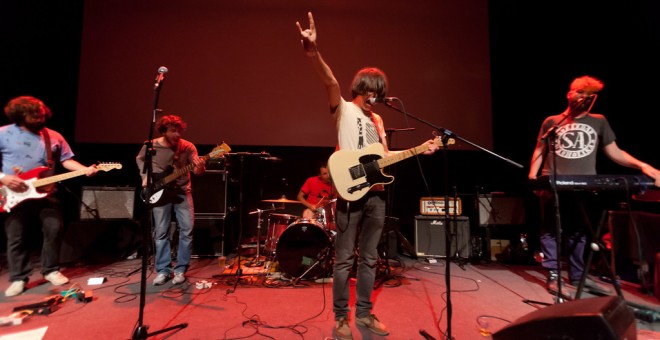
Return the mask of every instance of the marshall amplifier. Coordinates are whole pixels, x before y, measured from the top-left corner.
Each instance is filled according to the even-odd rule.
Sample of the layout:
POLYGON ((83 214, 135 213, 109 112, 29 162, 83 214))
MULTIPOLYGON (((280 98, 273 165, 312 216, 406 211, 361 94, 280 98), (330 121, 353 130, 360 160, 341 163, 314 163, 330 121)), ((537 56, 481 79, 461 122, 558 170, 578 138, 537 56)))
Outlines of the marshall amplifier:
MULTIPOLYGON (((445 223, 445 217, 438 217, 417 215, 415 218, 415 249, 417 256, 424 257, 446 257, 445 237, 447 233, 447 229, 445 223)), ((451 256, 457 255, 461 258, 469 258, 471 254, 469 217, 464 216, 450 216, 450 227, 448 232, 451 236, 451 240, 450 250, 451 256)))

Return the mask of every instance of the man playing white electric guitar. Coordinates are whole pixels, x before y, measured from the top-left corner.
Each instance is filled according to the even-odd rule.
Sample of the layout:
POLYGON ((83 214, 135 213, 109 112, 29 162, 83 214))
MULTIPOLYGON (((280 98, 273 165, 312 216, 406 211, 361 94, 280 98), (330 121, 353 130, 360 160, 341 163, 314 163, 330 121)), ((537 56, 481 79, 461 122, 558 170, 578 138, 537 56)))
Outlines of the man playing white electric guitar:
MULTIPOLYGON (((337 201, 336 221, 337 235, 335 241, 335 265, 333 275, 333 309, 336 321, 334 335, 337 339, 353 339, 348 323, 349 313, 349 273, 354 263, 356 239, 359 231, 359 258, 357 271, 355 324, 368 328, 372 333, 383 336, 389 334, 389 330, 372 312, 371 296, 376 275, 377 245, 380 239, 385 220, 385 206, 384 189, 381 185, 369 186, 365 195, 351 202, 339 193, 343 200, 337 201)), ((387 80, 385 74, 379 69, 371 67, 361 69, 354 77, 350 91, 352 96, 351 101, 347 101, 342 97, 338 81, 318 50, 316 26, 312 14, 308 13, 309 28, 303 29, 300 23, 296 23, 307 59, 325 86, 330 108, 330 113, 337 130, 339 150, 357 151, 378 143, 382 145, 382 155, 387 156, 394 153, 388 150, 385 130, 381 117, 372 111, 372 100, 382 98, 387 94, 387 80)), ((431 154, 439 148, 433 141, 428 141, 419 153, 431 154)), ((329 162, 330 176, 336 181, 331 158, 329 162)), ((351 51, 347 51, 344 56, 350 55, 351 51)), ((356 27, 355 32, 360 32, 356 27)))

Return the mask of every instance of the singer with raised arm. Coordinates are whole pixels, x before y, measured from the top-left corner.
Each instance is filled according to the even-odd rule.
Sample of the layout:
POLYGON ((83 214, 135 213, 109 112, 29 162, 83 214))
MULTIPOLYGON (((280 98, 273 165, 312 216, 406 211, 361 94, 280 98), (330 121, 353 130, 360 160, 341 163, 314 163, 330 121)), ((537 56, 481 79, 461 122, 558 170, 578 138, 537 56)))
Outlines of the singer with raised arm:
MULTIPOLYGON (((536 180, 540 169, 542 175, 595 175, 597 154, 599 148, 613 161, 623 166, 638 169, 654 180, 656 186, 660 185, 660 175, 655 168, 637 159, 618 147, 614 133, 607 120, 603 115, 590 112, 599 93, 605 85, 599 80, 590 76, 583 76, 573 80, 566 96, 568 103, 566 109, 560 114, 547 117, 544 121, 539 132, 536 146, 533 152, 528 179, 536 180)), ((559 200, 561 229, 560 240, 565 241, 568 251, 569 267, 568 274, 570 285, 562 285, 560 295, 566 298, 572 298, 582 275, 585 270, 584 255, 587 225, 597 226, 601 211, 593 191, 575 191, 559 192, 558 196, 559 200)), ((561 274, 557 270, 558 266, 557 229, 555 207, 555 197, 550 189, 538 191, 541 205, 541 246, 543 254, 542 266, 548 270, 547 289, 551 294, 557 294, 561 274)), ((588 277, 584 283, 585 288, 597 294, 609 294, 611 290, 588 277)))
MULTIPOLYGON (((352 333, 349 324, 349 274, 354 262, 356 239, 359 238, 359 258, 356 279, 356 299, 355 324, 366 328, 377 335, 388 335, 390 331, 372 312, 372 303, 371 298, 375 280, 378 254, 377 247, 385 223, 386 207, 384 188, 381 184, 372 187, 365 195, 353 202, 338 198, 336 216, 335 262, 333 276, 333 309, 335 316, 335 326, 333 331, 337 339, 352 339, 352 333)), ((322 58, 317 46, 317 31, 312 13, 308 13, 309 28, 303 29, 299 22, 296 22, 303 48, 307 58, 323 83, 328 99, 332 124, 337 128, 338 150, 360 150, 380 142, 386 156, 392 153, 388 148, 384 126, 382 118, 372 110, 375 99, 384 99, 387 91, 387 79, 384 72, 374 67, 363 68, 354 76, 351 87, 351 101, 347 101, 342 97, 339 84, 330 68, 322 58)), ((432 141, 428 141, 424 146, 426 155, 435 152, 439 146, 432 141)), ((330 175, 335 179, 331 168, 330 175)))

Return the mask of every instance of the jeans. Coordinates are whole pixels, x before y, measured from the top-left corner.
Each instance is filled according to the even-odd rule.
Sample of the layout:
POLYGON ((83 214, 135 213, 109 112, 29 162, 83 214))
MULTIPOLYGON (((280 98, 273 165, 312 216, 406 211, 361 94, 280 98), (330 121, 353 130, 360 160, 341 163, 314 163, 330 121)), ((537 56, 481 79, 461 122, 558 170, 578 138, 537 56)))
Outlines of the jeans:
MULTIPOLYGON (((564 192, 559 194, 559 202, 561 222, 561 236, 562 246, 567 246, 569 268, 568 272, 570 281, 579 280, 585 269, 584 253, 587 240, 587 233, 592 227, 592 221, 597 221, 598 215, 601 211, 598 207, 597 202, 590 192, 564 192)), ((557 255, 557 232, 554 202, 554 196, 546 191, 541 198, 541 235, 540 239, 543 255, 542 266, 549 270, 556 270, 559 259, 557 255)))
POLYGON ((41 274, 46 275, 51 272, 59 270, 59 257, 63 227, 62 217, 58 201, 52 195, 44 198, 27 200, 12 209, 5 221, 5 228, 7 240, 7 258, 10 281, 27 281, 32 272, 29 249, 25 238, 33 232, 36 226, 40 226, 43 234, 43 240, 41 256, 41 274))
POLYGON ((176 273, 185 273, 190 263, 190 259, 192 252, 192 236, 194 220, 194 207, 191 193, 187 192, 161 198, 166 201, 161 205, 152 208, 154 225, 155 261, 155 269, 157 273, 169 275, 173 271, 176 273), (173 210, 179 227, 179 238, 176 265, 172 268, 169 231, 172 213, 173 210))
POLYGON ((378 254, 377 248, 385 222, 385 205, 384 193, 380 192, 376 193, 370 192, 360 200, 353 202, 347 202, 340 199, 337 203, 336 217, 337 233, 335 243, 335 261, 333 277, 333 309, 336 321, 343 317, 348 317, 349 311, 348 303, 350 294, 349 275, 354 263, 356 239, 359 231, 359 259, 356 277, 356 317, 364 317, 370 315, 372 308, 371 295, 373 290, 376 274, 378 254))

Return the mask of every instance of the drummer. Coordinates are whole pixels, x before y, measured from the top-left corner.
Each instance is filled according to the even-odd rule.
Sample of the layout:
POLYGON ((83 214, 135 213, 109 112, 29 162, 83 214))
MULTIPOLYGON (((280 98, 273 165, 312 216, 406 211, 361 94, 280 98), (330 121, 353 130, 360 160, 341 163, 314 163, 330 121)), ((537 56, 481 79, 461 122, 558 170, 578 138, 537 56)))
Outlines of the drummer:
POLYGON ((331 202, 336 196, 333 191, 328 169, 327 164, 323 164, 319 169, 318 174, 307 179, 301 188, 296 198, 306 207, 302 215, 302 219, 312 220, 316 219, 318 215, 327 204, 331 202))

